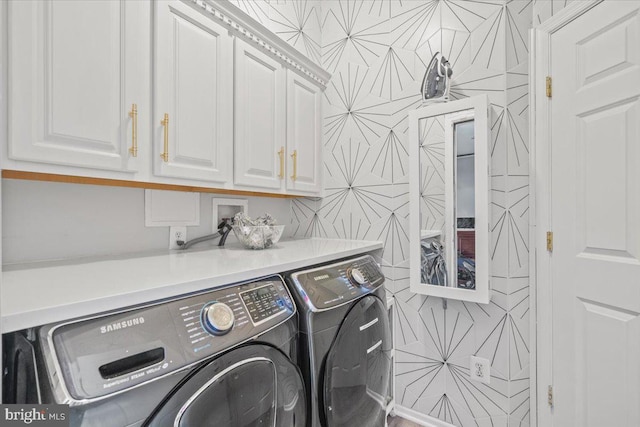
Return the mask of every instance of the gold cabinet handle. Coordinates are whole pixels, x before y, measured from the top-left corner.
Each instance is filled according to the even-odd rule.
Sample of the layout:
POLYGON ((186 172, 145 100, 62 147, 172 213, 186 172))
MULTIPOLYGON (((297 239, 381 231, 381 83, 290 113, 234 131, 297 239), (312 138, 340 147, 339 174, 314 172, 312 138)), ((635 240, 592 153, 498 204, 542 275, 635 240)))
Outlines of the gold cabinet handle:
POLYGON ((168 162, 169 156, 169 116, 166 112, 164 115, 163 121, 162 119, 161 124, 164 128, 164 151, 160 156, 163 160, 164 162, 168 162))
POLYGON ((293 173, 291 177, 291 178, 294 182, 297 178, 297 150, 294 150, 291 156, 293 160, 293 173))
POLYGON ((137 123, 138 115, 137 104, 133 103, 129 115, 132 121, 132 144, 129 150, 132 157, 137 157, 138 152, 137 123))
POLYGON ((278 154, 280 162, 280 171, 278 175, 279 178, 282 179, 284 178, 284 147, 280 147, 282 148, 278 151, 278 154))

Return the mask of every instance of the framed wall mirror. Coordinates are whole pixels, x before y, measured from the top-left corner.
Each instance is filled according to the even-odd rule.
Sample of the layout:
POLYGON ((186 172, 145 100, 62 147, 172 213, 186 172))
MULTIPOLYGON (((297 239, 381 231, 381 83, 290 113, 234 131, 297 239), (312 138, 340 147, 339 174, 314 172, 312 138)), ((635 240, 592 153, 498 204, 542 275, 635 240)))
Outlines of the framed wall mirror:
POLYGON ((489 273, 490 263, 489 222, 490 194, 489 189, 490 167, 488 144, 489 134, 487 97, 483 95, 449 102, 427 105, 409 113, 410 139, 410 265, 411 291, 418 293, 451 299, 488 303, 490 298, 489 273))

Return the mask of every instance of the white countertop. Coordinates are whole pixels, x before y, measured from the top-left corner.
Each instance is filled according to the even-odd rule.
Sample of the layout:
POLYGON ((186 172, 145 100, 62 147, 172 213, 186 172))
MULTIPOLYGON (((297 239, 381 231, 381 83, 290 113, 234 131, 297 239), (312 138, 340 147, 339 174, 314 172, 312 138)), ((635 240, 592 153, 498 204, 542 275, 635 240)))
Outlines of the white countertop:
POLYGON ((273 274, 382 249, 382 242, 376 242, 313 238, 282 241, 270 249, 253 251, 234 245, 214 249, 165 252, 144 255, 47 263, 39 263, 21 266, 6 266, 2 272, 1 299, 1 329, 3 333, 136 305, 273 274))

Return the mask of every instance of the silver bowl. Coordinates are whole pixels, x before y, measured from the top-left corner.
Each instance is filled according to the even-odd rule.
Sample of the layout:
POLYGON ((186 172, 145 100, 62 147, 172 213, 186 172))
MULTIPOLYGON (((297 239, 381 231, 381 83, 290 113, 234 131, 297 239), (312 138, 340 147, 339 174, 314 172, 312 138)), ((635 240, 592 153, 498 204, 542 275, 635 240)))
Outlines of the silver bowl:
POLYGON ((265 225, 259 226, 242 226, 234 225, 233 230, 235 235, 245 248, 252 249, 264 249, 272 246, 279 241, 283 234, 285 226, 283 225, 277 225, 269 226, 265 225))

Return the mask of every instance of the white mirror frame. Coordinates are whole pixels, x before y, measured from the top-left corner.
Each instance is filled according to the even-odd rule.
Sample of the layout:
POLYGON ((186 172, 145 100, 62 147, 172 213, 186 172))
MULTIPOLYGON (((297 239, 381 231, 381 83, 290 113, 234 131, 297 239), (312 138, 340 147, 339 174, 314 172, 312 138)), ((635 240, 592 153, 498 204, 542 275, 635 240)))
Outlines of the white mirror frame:
MULTIPOLYGON (((481 95, 449 102, 428 105, 409 112, 410 196, 410 288, 411 292, 444 298, 488 304, 490 300, 490 255, 489 224, 490 195, 489 180, 490 176, 489 133, 488 119, 489 113, 487 95, 481 95), (466 110, 473 110, 474 127, 475 163, 474 177, 475 181, 475 233, 476 249, 475 253, 476 283, 475 290, 464 289, 421 283, 421 265, 420 182, 419 121, 424 118, 461 112, 466 110)), ((453 216, 455 209, 455 184, 453 174, 453 147, 445 145, 447 167, 446 171, 445 194, 447 265, 457 265, 457 257, 454 251, 454 233, 450 232, 454 225, 453 216), (451 264, 451 258, 456 261, 451 264)), ((447 121, 445 142, 453 140, 453 127, 462 117, 447 121)), ((452 272, 458 269, 451 269, 450 277, 454 277, 452 272)), ((465 114, 467 121, 471 114, 465 114)))

